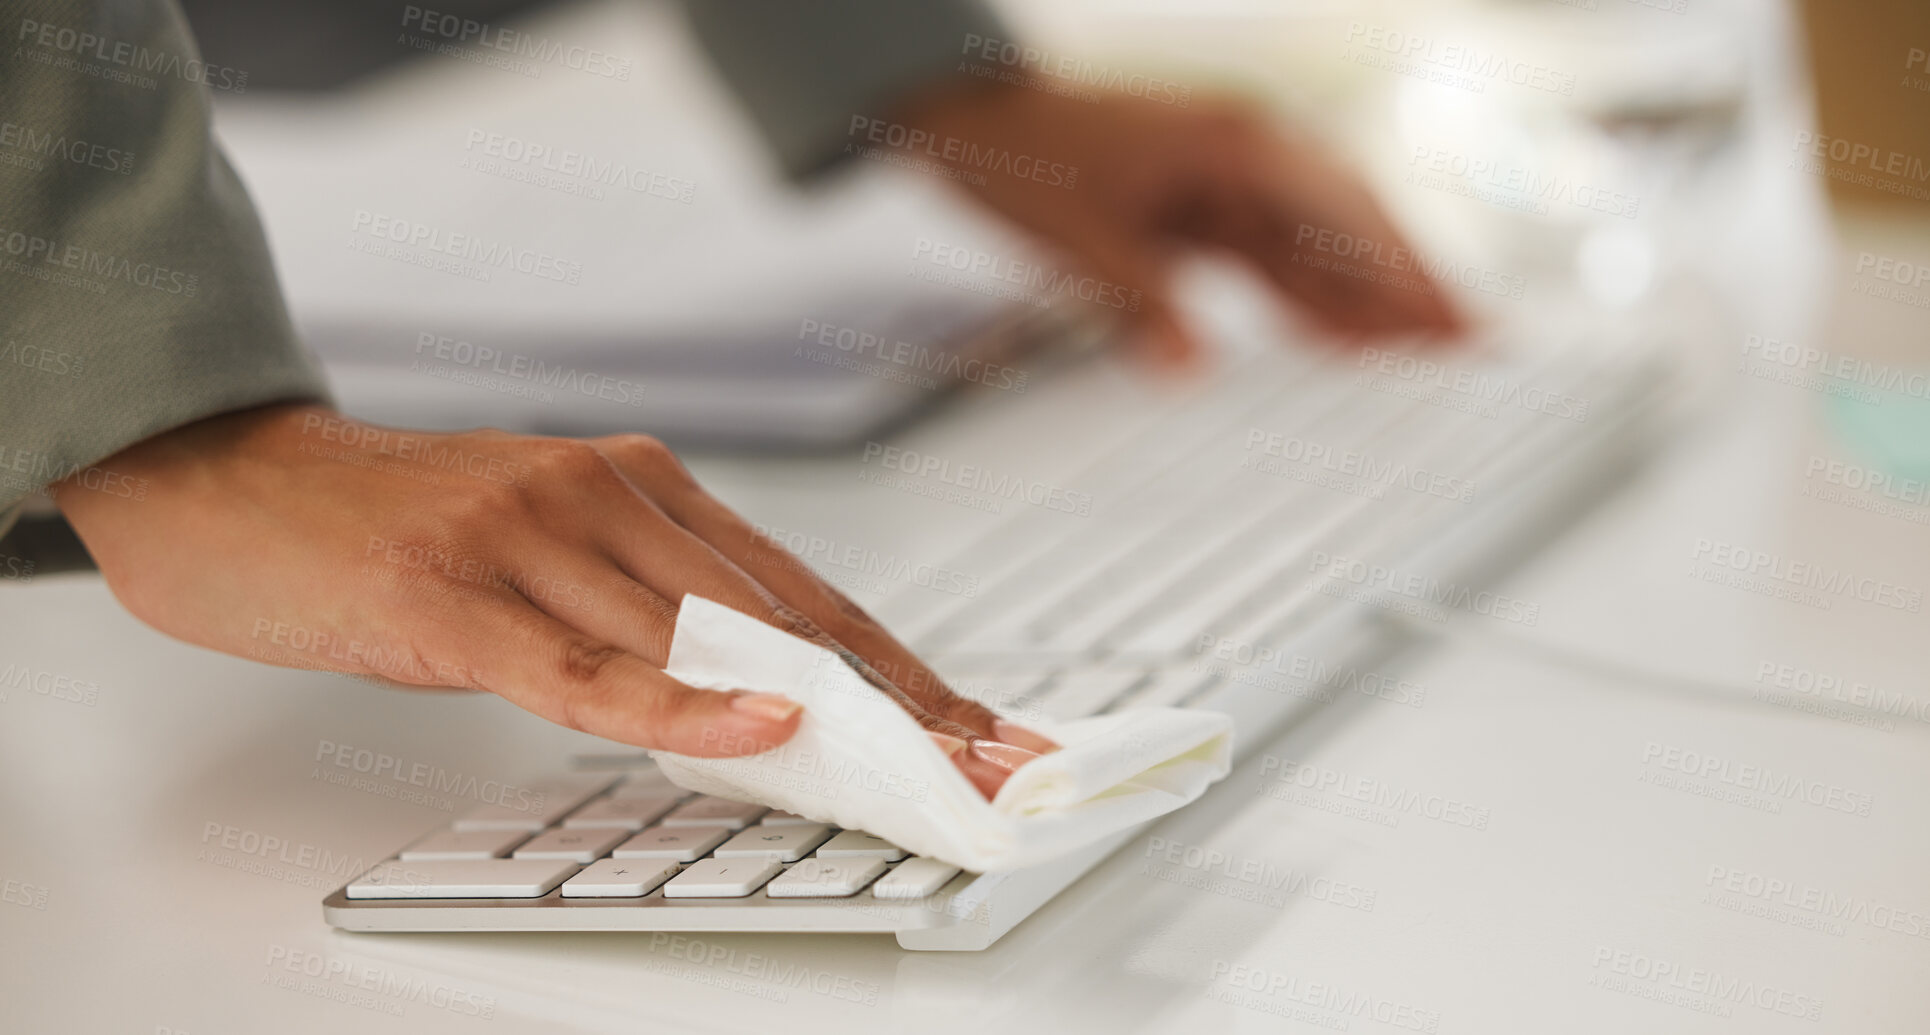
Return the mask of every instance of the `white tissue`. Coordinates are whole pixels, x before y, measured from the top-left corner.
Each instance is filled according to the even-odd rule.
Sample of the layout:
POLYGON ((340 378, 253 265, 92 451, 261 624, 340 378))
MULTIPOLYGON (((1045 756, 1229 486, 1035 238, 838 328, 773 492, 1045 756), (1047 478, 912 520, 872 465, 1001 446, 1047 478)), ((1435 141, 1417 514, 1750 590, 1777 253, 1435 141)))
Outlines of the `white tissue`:
POLYGON ((759 754, 729 758, 700 758, 665 752, 652 752, 665 774, 680 787, 732 799, 761 803, 846 828, 866 830, 917 854, 933 856, 975 872, 1005 872, 1037 864, 1192 802, 1230 770, 1231 720, 1214 712, 1150 709, 1062 722, 1026 722, 1063 748, 1021 766, 989 803, 897 703, 868 683, 837 655, 713 601, 686 595, 675 629, 667 673, 697 688, 777 693, 799 701, 806 711, 793 739, 759 754))

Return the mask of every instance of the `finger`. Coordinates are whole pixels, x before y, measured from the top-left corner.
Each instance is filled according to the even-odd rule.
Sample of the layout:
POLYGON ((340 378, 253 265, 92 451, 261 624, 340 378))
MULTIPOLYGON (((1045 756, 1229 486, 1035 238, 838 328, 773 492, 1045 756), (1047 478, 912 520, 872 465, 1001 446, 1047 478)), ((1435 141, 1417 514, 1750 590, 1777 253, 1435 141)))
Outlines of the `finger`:
POLYGON ((277 664, 284 667, 333 675, 389 689, 437 694, 463 695, 481 692, 469 687, 414 681, 401 678, 397 674, 378 671, 365 665, 354 667, 338 667, 307 659, 291 658, 277 664))
POLYGON ((1252 260, 1329 324, 1353 333, 1377 335, 1416 334, 1443 336, 1458 333, 1462 325, 1456 309, 1449 303, 1445 285, 1432 279, 1418 264, 1413 246, 1379 214, 1371 199, 1359 198, 1355 207, 1328 217, 1354 240, 1369 242, 1372 258, 1352 262, 1322 254, 1289 236, 1284 225, 1289 216, 1277 207, 1277 199, 1260 198, 1265 214, 1251 222, 1277 230, 1250 240, 1252 260))
POLYGON ((1129 293, 1120 318, 1133 330, 1135 347, 1143 359, 1161 369, 1176 370, 1194 366, 1206 356, 1205 348, 1180 317, 1171 292, 1170 264, 1163 243, 1149 236, 1132 234, 1097 219, 1080 219, 1059 230, 1056 243, 1101 279, 1119 285, 1129 293))
MULTIPOLYGON (((585 615, 571 614, 542 594, 531 594, 533 602, 561 621, 591 631, 659 666, 667 661, 680 603, 688 593, 703 596, 830 649, 849 653, 810 621, 784 604, 712 545, 670 517, 653 498, 679 485, 701 493, 683 466, 659 441, 642 436, 616 436, 598 441, 557 440, 567 446, 568 480, 580 493, 546 521, 568 522, 570 541, 546 544, 539 538, 524 545, 525 554, 549 570, 573 574, 598 587, 602 606, 585 615), (588 536, 595 545, 588 551, 576 540, 588 536)), ((880 687, 922 719, 921 708, 892 686, 880 687)))
MULTIPOLYGON (((652 486, 650 499, 638 492, 633 514, 611 531, 634 533, 634 543, 620 534, 609 545, 619 565, 661 594, 697 592, 837 653, 858 675, 899 704, 928 730, 959 743, 971 742, 972 750, 951 753, 952 762, 989 799, 1024 759, 1037 754, 1012 744, 987 742, 980 729, 960 724, 950 716, 964 716, 965 705, 990 718, 990 713, 949 693, 931 676, 922 701, 911 698, 840 640, 829 636, 817 622, 800 609, 783 603, 709 542, 673 519, 670 509, 711 516, 726 515, 741 534, 736 542, 751 543, 753 530, 701 490, 673 456, 656 441, 640 436, 620 436, 600 442, 619 470, 631 475, 633 484, 652 486), (933 713, 923 703, 947 704, 947 712, 933 713)), ((1043 748, 1053 747, 1049 741, 992 718, 989 731, 1026 737, 1043 748)), ((849 637, 858 626, 838 626, 849 637)))
MULTIPOLYGON (((667 667, 678 614, 677 604, 649 586, 637 581, 605 550, 558 541, 533 540, 522 547, 528 574, 520 573, 506 585, 553 618, 593 638, 613 644, 658 668, 667 667)), ((626 519, 633 504, 623 503, 626 519)))
POLYGON ((980 740, 972 743, 965 751, 953 756, 955 764, 988 800, 994 798, 1002 786, 1019 767, 1037 757, 1039 753, 1007 743, 980 740))
POLYGON ((468 685, 498 694, 530 712, 564 726, 631 745, 700 757, 726 757, 759 753, 791 739, 801 719, 802 706, 779 695, 701 690, 680 682, 630 652, 560 622, 509 589, 500 591, 493 605, 470 606, 438 623, 431 646, 443 656, 467 659, 468 685))
MULTIPOLYGON (((797 707, 786 698, 763 695, 722 695, 690 688, 659 671, 667 662, 678 609, 648 587, 634 581, 609 559, 580 551, 548 550, 533 542, 530 557, 535 570, 553 574, 546 578, 514 577, 498 590, 514 591, 530 607, 560 623, 566 634, 583 638, 587 644, 605 644, 644 664, 673 697, 726 698, 737 709, 769 710, 776 718, 791 714, 797 707), (596 587, 591 593, 575 592, 586 585, 596 587), (581 607, 587 598, 595 606, 581 607)), ((973 743, 986 746, 971 752, 966 738, 946 732, 961 728, 926 713, 880 679, 877 684, 930 729, 933 740, 989 800, 1022 758, 1036 757, 1015 747, 974 738, 973 743)), ((780 743, 706 720, 699 725, 692 745, 689 731, 665 734, 682 738, 667 750, 706 757, 756 753, 780 743)), ((577 719, 541 710, 534 702, 515 702, 554 721, 627 742, 657 746, 637 738, 590 727, 600 721, 594 712, 577 719)))
POLYGON ((720 584, 733 574, 749 586, 718 586, 748 602, 753 597, 779 605, 768 621, 811 639, 817 633, 856 658, 845 658, 883 690, 907 698, 927 728, 968 738, 990 737, 1043 751, 1056 747, 1050 740, 998 718, 988 708, 954 694, 935 673, 849 598, 817 577, 807 566, 702 489, 661 445, 640 436, 616 436, 595 441, 626 471, 635 471, 635 479, 653 486, 652 501, 662 514, 716 555, 720 584))
POLYGON ((1443 290, 1410 262, 1384 263, 1389 256, 1411 260, 1415 252, 1386 215, 1373 195, 1351 170, 1325 159, 1311 143, 1292 145, 1277 133, 1236 118, 1220 143, 1219 158, 1208 166, 1216 171, 1196 187, 1173 228, 1233 250, 1306 310, 1322 328, 1342 336, 1400 334, 1451 334, 1460 331, 1460 317, 1443 290), (1362 254, 1330 247, 1340 241, 1367 243, 1362 254))
MULTIPOLYGON (((577 594, 531 592, 538 580, 520 580, 514 585, 534 606, 576 630, 613 644, 660 668, 667 667, 683 591, 706 597, 838 653, 857 669, 865 663, 720 557, 706 562, 701 555, 714 549, 641 499, 624 520, 653 526, 644 536, 653 555, 686 554, 674 563, 677 571, 663 575, 664 556, 637 561, 639 567, 655 567, 655 581, 680 595, 675 603, 631 574, 614 559, 577 549, 530 547, 544 571, 560 572, 557 583, 595 587, 581 596, 593 600, 594 607, 576 608, 577 594)), ((931 713, 881 675, 866 677, 929 729, 963 737, 977 734, 931 713)))
MULTIPOLYGON (((1266 188, 1224 202, 1233 212, 1220 218, 1222 241, 1300 305, 1304 312, 1329 333, 1344 337, 1389 332, 1405 325, 1407 302, 1372 280, 1361 278, 1381 275, 1368 261, 1355 261, 1351 255, 1324 252, 1299 240, 1298 226, 1309 225, 1292 219, 1266 188)), ((1350 233, 1348 240, 1361 239, 1350 233)))
MULTIPOLYGON (((712 600, 836 653, 862 677, 891 698, 929 730, 967 738, 979 735, 978 731, 929 710, 880 673, 844 643, 831 636, 813 619, 783 602, 718 551, 715 546, 673 520, 648 501, 625 529, 611 530, 608 546, 617 559, 620 578, 632 580, 642 592, 629 596, 619 592, 612 595, 619 609, 625 601, 642 596, 661 597, 672 614, 671 631, 684 594, 693 594, 712 600)), ((663 651, 667 657, 667 639, 663 651)))
MULTIPOLYGON (((666 664, 678 608, 600 557, 584 558, 579 550, 574 566, 565 558, 553 559, 551 570, 565 571, 570 585, 597 584, 596 606, 585 611, 571 608, 576 594, 537 594, 530 604, 595 642, 607 642, 657 669, 666 664)), ((881 677, 871 676, 872 684, 887 694, 930 731, 930 736, 967 778, 989 801, 1019 763, 1037 754, 1012 745, 985 740, 972 731, 926 711, 881 677)), ((732 744, 735 734, 707 729, 699 733, 699 746, 741 754, 775 746, 772 742, 732 744)), ((862 660, 814 630, 804 636, 837 651, 862 675, 871 670, 862 660)), ((786 630, 796 635, 810 622, 798 615, 786 630)), ((777 606, 774 621, 784 628, 789 607, 777 606)), ((527 595, 534 580, 526 580, 520 588, 527 595)))

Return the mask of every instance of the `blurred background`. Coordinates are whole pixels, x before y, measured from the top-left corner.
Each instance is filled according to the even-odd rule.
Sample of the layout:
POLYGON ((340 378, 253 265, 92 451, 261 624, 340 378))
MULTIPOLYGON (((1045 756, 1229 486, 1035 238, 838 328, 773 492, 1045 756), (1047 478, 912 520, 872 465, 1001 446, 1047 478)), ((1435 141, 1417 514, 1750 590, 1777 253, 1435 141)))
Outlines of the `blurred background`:
MULTIPOLYGON (((907 236, 1016 245, 929 178, 849 168, 801 192, 783 184, 670 4, 633 0, 557 4, 453 0, 434 11, 605 53, 597 68, 501 60, 478 47, 430 55, 404 4, 310 0, 264 7, 228 0, 191 0, 185 5, 209 62, 241 71, 245 86, 217 92, 221 134, 263 209, 296 319, 329 363, 349 408, 375 418, 454 427, 483 422, 563 432, 642 426, 687 448, 837 445, 918 408, 923 397, 779 357, 802 312, 957 343, 964 330, 998 325, 997 308, 902 276, 907 236), (422 335, 465 341, 481 331, 498 345, 684 383, 644 412, 602 399, 567 405, 395 370, 421 358, 422 335), (370 257, 357 214, 533 247, 580 277, 492 284, 370 257), (579 176, 545 176, 533 148, 647 172, 652 188, 609 188, 579 176), (756 393, 743 386, 760 378, 780 385, 815 379, 814 392, 756 393)), ((1626 310, 1661 299, 1707 309, 1715 366, 1728 362, 1735 333, 1806 342, 1822 336, 1848 355, 1913 364, 1924 351, 1930 284, 1905 282, 1930 256, 1929 9, 1897 0, 1826 9, 1710 0, 1589 0, 1479 3, 1061 2, 1004 5, 1003 13, 1027 44, 1092 68, 1150 75, 1181 95, 1236 92, 1328 137, 1363 168, 1426 247, 1464 262, 1563 278, 1588 301, 1626 310), (1540 82, 1456 85, 1451 70, 1396 68, 1404 40, 1500 52, 1537 71, 1540 82)), ((1491 310, 1509 300, 1465 292, 1469 308, 1491 310)))

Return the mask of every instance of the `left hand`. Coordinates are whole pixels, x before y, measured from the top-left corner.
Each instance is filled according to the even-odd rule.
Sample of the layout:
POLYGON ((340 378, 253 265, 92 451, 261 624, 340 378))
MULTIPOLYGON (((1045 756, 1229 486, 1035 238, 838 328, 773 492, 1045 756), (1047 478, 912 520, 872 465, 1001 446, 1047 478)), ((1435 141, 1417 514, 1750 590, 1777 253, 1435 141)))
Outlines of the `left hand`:
POLYGON ((921 724, 971 783, 990 799, 1012 771, 1054 744, 955 693, 863 611, 705 490, 662 443, 635 434, 580 441, 480 431, 453 434, 380 428, 349 420, 319 405, 295 403, 215 416, 155 435, 102 461, 107 469, 155 487, 139 497, 87 490, 78 474, 53 485, 54 497, 120 601, 147 624, 187 642, 288 667, 330 669, 399 685, 488 690, 549 721, 626 744, 702 757, 752 755, 788 741, 801 721, 799 704, 772 694, 699 690, 665 673, 680 603, 688 593, 702 595, 838 654, 921 724))
MULTIPOLYGON (((1176 314, 1168 285, 1170 263, 1181 248, 1205 246, 1225 250, 1247 262, 1326 331, 1346 339, 1401 334, 1452 336, 1463 322, 1438 285, 1419 272, 1370 279, 1339 272, 1333 242, 1343 234, 1378 247, 1382 256, 1413 249, 1388 219, 1364 183, 1312 141, 1282 132, 1245 104, 1204 98, 1184 109, 1116 94, 1086 101, 1011 86, 974 84, 915 99, 902 114, 909 127, 964 146, 926 151, 973 178, 952 181, 981 202, 1066 253, 1101 278, 1142 293, 1140 308, 1129 317, 1154 360, 1180 366, 1203 352, 1176 314), (974 149, 981 158, 993 149, 1078 170, 1070 186, 970 162, 974 149)), ((1365 262, 1348 257, 1348 267, 1358 273, 1365 262)))

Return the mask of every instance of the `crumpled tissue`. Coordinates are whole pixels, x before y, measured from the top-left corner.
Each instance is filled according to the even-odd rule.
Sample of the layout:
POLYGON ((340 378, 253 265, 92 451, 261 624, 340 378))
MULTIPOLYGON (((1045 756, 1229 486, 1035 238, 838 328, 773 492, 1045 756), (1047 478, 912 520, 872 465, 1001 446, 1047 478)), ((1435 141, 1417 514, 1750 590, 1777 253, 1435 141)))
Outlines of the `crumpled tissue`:
POLYGON ((1051 859, 1190 803, 1230 770, 1232 732, 1229 717, 1211 712, 1158 707, 1073 720, 1024 722, 1063 747, 1021 766, 988 802, 898 704, 859 675, 840 655, 703 597, 685 596, 674 632, 666 673, 697 688, 781 693, 805 706, 800 728, 790 741, 755 754, 728 758, 701 758, 659 751, 652 754, 669 779, 688 790, 771 806, 844 828, 865 830, 917 854, 935 857, 975 872, 1009 872, 1051 859))

